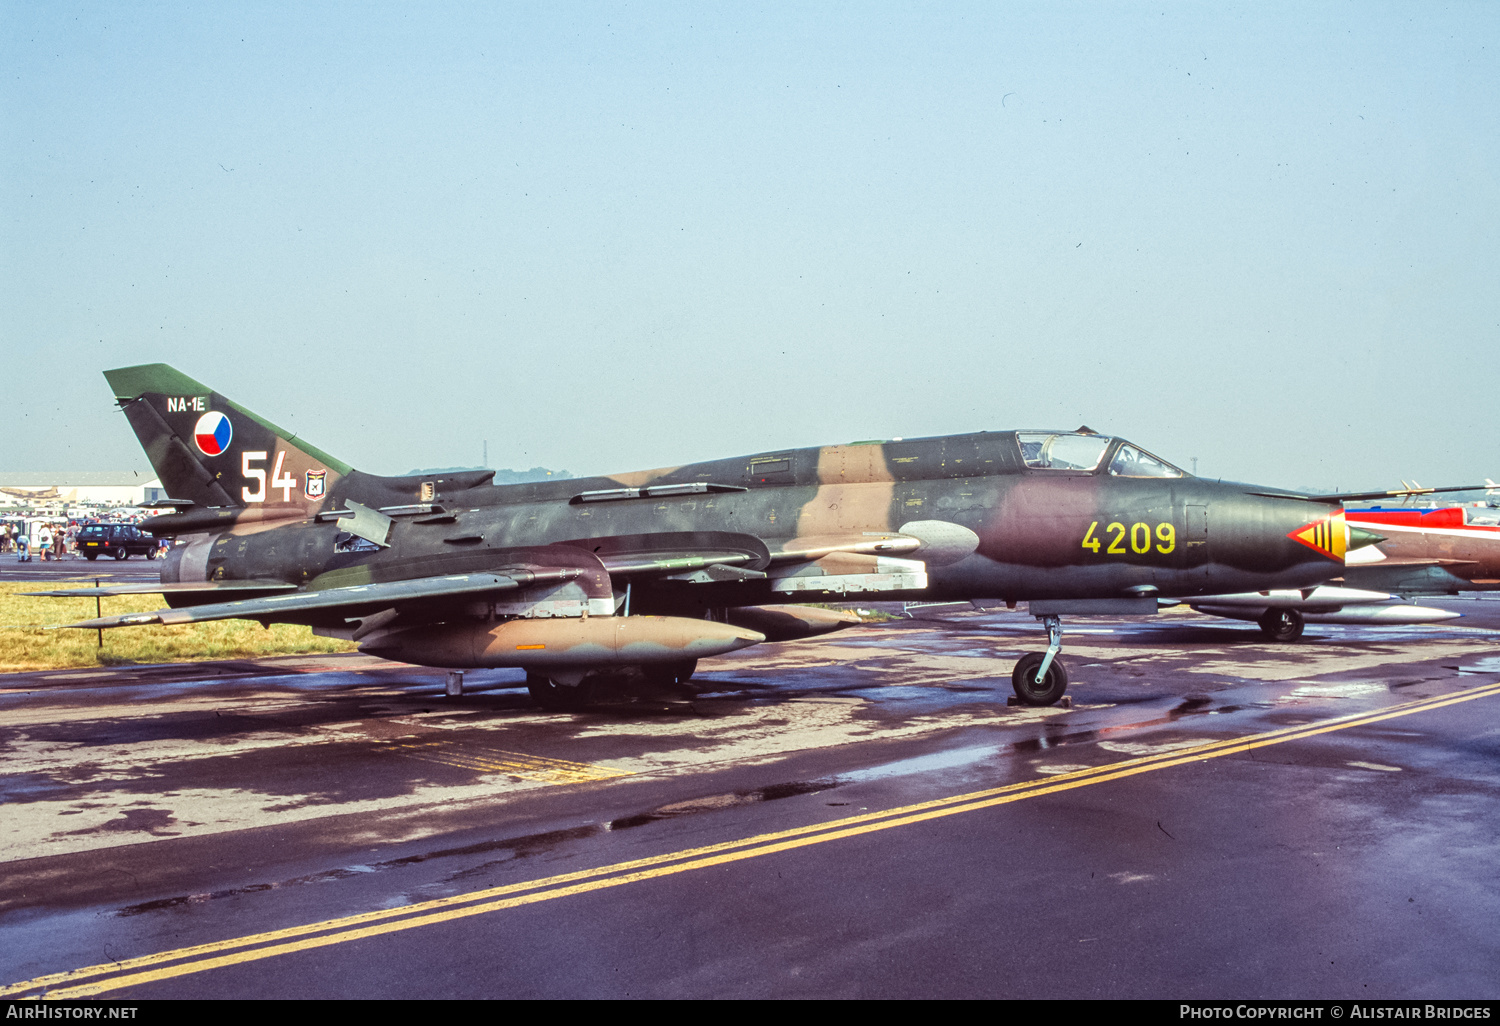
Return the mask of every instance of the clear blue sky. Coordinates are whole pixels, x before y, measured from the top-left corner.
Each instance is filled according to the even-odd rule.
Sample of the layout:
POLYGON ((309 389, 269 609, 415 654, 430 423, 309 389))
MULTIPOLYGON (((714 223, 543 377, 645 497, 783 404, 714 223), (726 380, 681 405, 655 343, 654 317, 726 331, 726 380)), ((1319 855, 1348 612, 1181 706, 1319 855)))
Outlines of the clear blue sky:
POLYGON ((0 4, 0 346, 1 470, 145 467, 99 370, 163 360, 373 473, 479 462, 486 438, 492 465, 604 472, 851 439, 1089 423, 1210 475, 1282 485, 1376 487, 1414 476, 1431 485, 1500 475, 1494 416, 1500 366, 1500 4, 1491 3, 469 4, 0 4))

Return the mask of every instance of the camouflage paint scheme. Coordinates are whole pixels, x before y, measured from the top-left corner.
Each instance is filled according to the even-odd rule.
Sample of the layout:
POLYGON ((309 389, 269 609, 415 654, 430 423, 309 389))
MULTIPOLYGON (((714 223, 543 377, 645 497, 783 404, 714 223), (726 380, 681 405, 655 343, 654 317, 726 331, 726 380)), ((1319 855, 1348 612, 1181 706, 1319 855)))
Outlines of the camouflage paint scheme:
MULTIPOLYGON (((854 546, 872 536, 899 535, 902 525, 930 520, 961 525, 979 536, 977 551, 950 565, 929 567, 929 587, 882 597, 1027 600, 1120 596, 1139 585, 1173 596, 1318 584, 1340 573, 1341 563, 1290 536, 1340 507, 1186 476, 1171 479, 1114 477, 1104 471, 1121 440, 1112 440, 1094 472, 1027 469, 1013 431, 807 448, 606 477, 492 486, 488 470, 429 477, 384 477, 360 473, 186 378, 148 392, 134 385, 157 365, 108 375, 169 494, 221 509, 163 516, 148 524, 156 533, 184 535, 191 543, 173 549, 162 580, 275 579, 316 588, 494 569, 506 565, 510 551, 570 542, 666 535, 664 551, 713 549, 713 538, 674 537, 721 533, 750 536, 763 542, 772 563, 806 562, 805 555, 854 546), (314 520, 349 500, 373 508, 440 504, 441 515, 397 517, 386 549, 335 553, 339 524, 314 520), (206 395, 208 409, 229 412, 235 426, 232 447, 217 458, 198 455, 190 449, 196 411, 167 413, 167 398, 206 395), (744 488, 736 491, 576 502, 583 493, 699 482, 744 488), (242 454, 251 450, 268 454, 252 464, 270 475, 278 460, 292 486, 267 486, 263 502, 241 501, 262 489, 242 472, 242 454), (307 472, 326 472, 323 496, 309 499, 304 490, 307 472), (1176 542, 1169 546, 1155 536, 1158 524, 1171 523, 1176 542), (1148 545, 1128 530, 1139 522, 1151 527, 1148 545), (1101 546, 1096 552, 1082 544, 1092 523, 1101 546), (1124 539, 1106 529, 1111 522, 1127 526, 1124 539)), ((691 583, 652 581, 649 575, 635 600, 634 612, 672 612, 773 601, 767 580, 691 583)))
POLYGON ((736 608, 845 599, 1053 601, 1050 612, 1087 611, 1088 602, 1131 602, 1133 611, 1154 610, 1156 597, 1313 586, 1342 572, 1344 532, 1338 503, 1192 477, 1155 460, 1158 476, 1122 476, 1109 468, 1128 443, 1087 433, 1054 433, 1074 444, 1103 446, 1094 469, 1038 469, 1027 464, 1015 430, 795 449, 606 477, 496 486, 489 471, 386 477, 359 472, 163 364, 105 372, 116 396, 179 511, 148 520, 148 530, 177 538, 161 573, 171 608, 159 618, 105 617, 98 626, 236 616, 309 625, 364 640, 368 649, 392 653, 400 631, 440 623, 493 623, 507 618, 639 614, 734 622, 736 608), (195 430, 223 428, 227 416, 233 435, 227 440, 195 441, 195 430))

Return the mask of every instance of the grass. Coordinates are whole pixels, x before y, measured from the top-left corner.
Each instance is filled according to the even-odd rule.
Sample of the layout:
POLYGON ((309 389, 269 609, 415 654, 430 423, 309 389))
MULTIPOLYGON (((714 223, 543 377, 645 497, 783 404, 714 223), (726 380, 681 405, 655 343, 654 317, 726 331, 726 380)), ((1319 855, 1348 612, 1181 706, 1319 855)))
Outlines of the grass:
MULTIPOLYGON (((309 627, 279 624, 266 629, 254 621, 230 620, 168 626, 153 625, 104 630, 102 648, 95 630, 49 630, 44 627, 89 620, 97 616, 94 598, 71 599, 23 596, 20 592, 86 585, 92 582, 81 580, 74 582, 33 582, 0 584, 0 672, 232 659, 355 651, 355 644, 313 636, 309 627)), ((103 615, 157 610, 166 605, 160 593, 102 598, 103 615)), ((866 623, 899 619, 879 609, 860 615, 866 623)), ((853 609, 858 603, 812 604, 831 609, 853 609)))
MULTIPOLYGON (((18 593, 60 586, 42 582, 0 584, 0 672, 241 658, 354 651, 355 645, 334 639, 314 637, 307 626, 275 625, 267 629, 252 621, 234 620, 167 626, 158 625, 116 628, 104 631, 102 648, 95 630, 46 630, 43 626, 71 623, 96 617, 95 599, 25 597, 18 593)), ((102 598, 104 615, 155 610, 166 605, 160 593, 102 598)))

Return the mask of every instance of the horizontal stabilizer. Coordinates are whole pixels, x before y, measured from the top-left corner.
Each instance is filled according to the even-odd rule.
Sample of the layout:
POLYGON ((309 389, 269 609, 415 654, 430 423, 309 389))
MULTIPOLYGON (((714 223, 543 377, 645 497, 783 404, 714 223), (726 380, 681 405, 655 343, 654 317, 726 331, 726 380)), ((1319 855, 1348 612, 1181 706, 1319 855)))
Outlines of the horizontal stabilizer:
POLYGON ((118 585, 87 588, 61 589, 21 593, 30 596, 57 597, 104 597, 151 594, 181 594, 295 591, 296 585, 277 580, 215 580, 212 581, 118 585))
POLYGON ((462 574, 307 591, 150 612, 120 614, 63 626, 90 629, 152 624, 176 624, 228 619, 249 619, 270 622, 304 622, 312 614, 336 614, 351 618, 390 608, 398 608, 404 603, 446 598, 473 597, 513 590, 539 580, 569 580, 582 574, 576 568, 538 568, 527 573, 521 581, 515 577, 490 573, 462 574))

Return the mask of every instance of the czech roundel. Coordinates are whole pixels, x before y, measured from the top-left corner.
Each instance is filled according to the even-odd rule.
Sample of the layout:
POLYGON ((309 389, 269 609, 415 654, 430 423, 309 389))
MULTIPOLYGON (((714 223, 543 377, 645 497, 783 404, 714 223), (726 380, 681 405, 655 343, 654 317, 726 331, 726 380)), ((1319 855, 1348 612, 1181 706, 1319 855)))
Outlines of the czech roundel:
POLYGON ((231 422, 226 415, 220 412, 210 412, 205 414, 198 420, 194 430, 194 436, 197 447, 207 456, 217 456, 226 451, 230 445, 233 433, 231 422))

